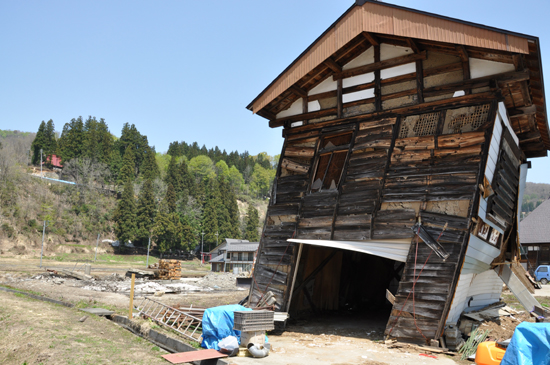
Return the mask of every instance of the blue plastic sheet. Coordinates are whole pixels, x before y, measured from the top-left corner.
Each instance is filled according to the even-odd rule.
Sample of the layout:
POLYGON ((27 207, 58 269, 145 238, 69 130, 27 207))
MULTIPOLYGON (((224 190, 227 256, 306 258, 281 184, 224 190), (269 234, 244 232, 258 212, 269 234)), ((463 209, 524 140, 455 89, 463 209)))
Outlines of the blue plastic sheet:
POLYGON ((236 336, 240 343, 240 331, 233 330, 234 322, 234 311, 248 311, 252 309, 237 305, 225 305, 227 306, 222 306, 206 309, 203 315, 202 324, 203 335, 203 340, 201 344, 202 348, 220 350, 218 342, 229 336, 236 336))
POLYGON ((516 327, 513 336, 502 360, 500 365, 529 365, 550 364, 550 323, 534 323, 524 322, 516 327))

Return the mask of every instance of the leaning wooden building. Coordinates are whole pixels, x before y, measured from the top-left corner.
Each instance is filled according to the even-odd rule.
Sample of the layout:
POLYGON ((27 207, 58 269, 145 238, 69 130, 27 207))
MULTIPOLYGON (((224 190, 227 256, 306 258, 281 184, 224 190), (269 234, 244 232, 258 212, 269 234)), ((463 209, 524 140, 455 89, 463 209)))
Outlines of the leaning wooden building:
POLYGON ((456 322, 463 310, 478 308, 499 300, 503 285, 496 264, 518 259, 518 210, 530 158, 546 156, 550 143, 538 38, 370 0, 359 0, 347 11, 247 106, 249 110, 269 120, 270 128, 282 127, 284 142, 262 236, 249 300, 251 305, 259 304, 267 291, 274 293, 277 310, 291 312, 373 308, 385 302, 387 289, 395 295, 393 309, 388 314, 386 334, 405 340, 420 342, 440 338, 447 323, 456 322))

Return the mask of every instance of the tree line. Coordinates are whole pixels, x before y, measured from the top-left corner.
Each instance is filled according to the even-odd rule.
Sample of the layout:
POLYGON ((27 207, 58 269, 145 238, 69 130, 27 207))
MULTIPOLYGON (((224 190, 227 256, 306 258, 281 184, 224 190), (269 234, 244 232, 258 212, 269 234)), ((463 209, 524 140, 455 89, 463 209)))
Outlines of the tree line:
POLYGON ((124 124, 119 139, 112 135, 104 119, 78 117, 65 124, 58 138, 52 120, 40 124, 31 148, 31 160, 34 165, 40 163, 40 149, 46 157, 54 154, 60 157, 63 165, 62 177, 83 184, 97 184, 114 186, 120 193, 116 208, 112 215, 115 236, 122 242, 132 241, 135 245, 146 246, 151 236, 161 250, 178 249, 187 250, 196 246, 204 237, 204 242, 221 242, 226 238, 241 238, 258 242, 258 212, 250 203, 246 218, 241 223, 236 195, 252 198, 267 198, 275 172, 273 159, 265 153, 253 156, 235 151, 228 154, 217 147, 208 150, 205 146, 199 148, 197 143, 172 142, 167 153, 159 153, 148 143, 147 136, 141 134, 133 124, 124 124))

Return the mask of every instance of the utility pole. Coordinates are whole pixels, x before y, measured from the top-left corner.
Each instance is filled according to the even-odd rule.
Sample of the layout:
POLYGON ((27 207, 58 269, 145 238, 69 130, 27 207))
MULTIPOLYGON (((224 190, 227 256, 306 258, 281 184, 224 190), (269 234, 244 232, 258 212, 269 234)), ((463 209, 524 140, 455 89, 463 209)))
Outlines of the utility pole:
POLYGON ((148 268, 148 264, 149 256, 150 247, 151 237, 149 236, 148 246, 147 251, 147 255, 146 268, 148 268))
POLYGON ((204 234, 206 233, 202 232, 201 235, 202 235, 201 242, 201 263, 205 263, 203 261, 203 246, 204 234))
POLYGON ((219 237, 219 232, 218 232, 215 234, 217 239, 216 244, 216 248, 218 245, 218 237, 219 239, 218 235, 219 237))
POLYGON ((42 174, 42 158, 43 150, 41 147, 40 152, 41 156, 40 165, 40 175, 41 179, 43 177, 42 174))
POLYGON ((97 258, 98 243, 99 243, 100 234, 98 233, 96 245, 96 247, 94 261, 95 262, 97 258))

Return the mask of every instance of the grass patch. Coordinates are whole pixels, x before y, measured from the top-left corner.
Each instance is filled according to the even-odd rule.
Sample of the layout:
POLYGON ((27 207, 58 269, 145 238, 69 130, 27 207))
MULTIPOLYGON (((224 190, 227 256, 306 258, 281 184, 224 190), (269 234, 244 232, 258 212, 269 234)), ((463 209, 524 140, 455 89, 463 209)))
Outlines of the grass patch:
POLYGON ((98 302, 94 300, 95 301, 89 301, 81 300, 76 303, 75 304, 74 308, 78 309, 87 308, 100 308, 116 312, 120 311, 120 309, 115 306, 98 302))

